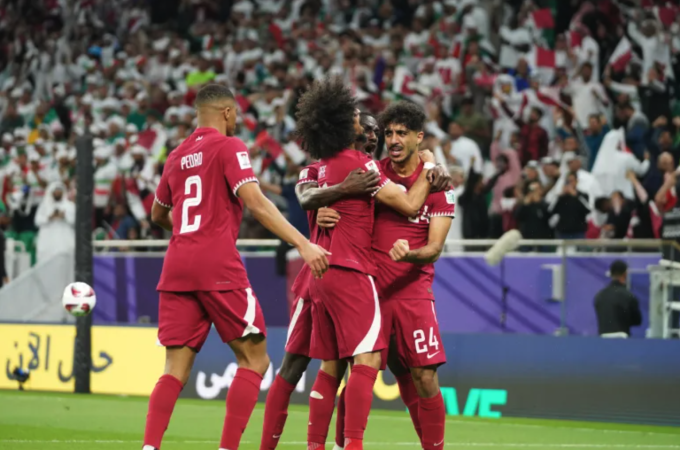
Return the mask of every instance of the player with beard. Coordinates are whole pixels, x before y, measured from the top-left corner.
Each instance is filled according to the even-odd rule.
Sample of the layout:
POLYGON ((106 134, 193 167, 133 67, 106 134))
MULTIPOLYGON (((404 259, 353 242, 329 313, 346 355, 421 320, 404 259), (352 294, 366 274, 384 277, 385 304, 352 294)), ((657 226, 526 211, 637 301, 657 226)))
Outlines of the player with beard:
MULTIPOLYGON (((331 205, 343 218, 334 229, 320 231, 318 242, 327 244, 331 255, 329 272, 321 279, 314 279, 311 287, 313 327, 310 356, 326 361, 345 359, 353 361, 354 365, 346 389, 345 435, 345 450, 363 449, 363 439, 372 400, 372 391, 381 363, 380 352, 386 347, 381 330, 381 314, 374 281, 376 269, 371 248, 375 207, 374 198, 409 217, 417 215, 431 188, 426 173, 434 166, 432 153, 426 151, 421 154, 428 164, 409 192, 405 193, 382 175, 379 185, 372 195, 355 196, 342 199, 331 205)), ((357 169, 379 172, 378 165, 365 154, 349 148, 354 141, 356 133, 354 129, 355 100, 339 78, 332 78, 315 84, 300 99, 297 118, 299 137, 312 156, 320 160, 318 182, 320 186, 331 187, 341 183, 350 172, 357 169)), ((327 373, 322 370, 317 377, 310 400, 334 398, 343 373, 327 373)), ((325 442, 309 441, 308 449, 324 448, 325 442)), ((319 419, 311 414, 309 423, 313 424, 319 419)), ((325 413, 332 416, 332 407, 325 413)))
POLYGON ((360 123, 363 129, 363 136, 365 136, 366 142, 363 148, 366 153, 373 156, 378 148, 379 136, 380 129, 377 121, 374 116, 366 112, 362 112, 360 115, 360 123))
MULTIPOLYGON (((424 449, 429 450, 441 449, 444 442, 445 410, 436 372, 438 367, 446 362, 436 318, 432 288, 435 262, 440 255, 454 215, 454 195, 450 192, 431 192, 421 211, 408 219, 381 205, 377 204, 376 227, 372 245, 380 271, 377 282, 381 305, 384 339, 390 341, 390 355, 388 363, 398 382, 402 398, 407 406, 424 449)), ((400 102, 390 105, 380 116, 380 123, 383 129, 389 156, 379 162, 380 171, 405 190, 412 189, 415 180, 421 175, 425 165, 419 159, 417 148, 423 137, 423 129, 426 118, 424 111, 414 103, 400 102)), ((319 224, 324 223, 325 210, 319 212, 319 224)))
MULTIPOLYGON (((269 391, 266 402, 262 437, 260 450, 274 450, 277 446, 287 418, 287 412, 292 392, 309 365, 312 327, 312 309, 310 300, 309 285, 313 277, 311 272, 307 266, 303 266, 292 287, 296 300, 291 316, 283 363, 269 391)), ((359 169, 350 172, 342 183, 326 188, 319 188, 317 180, 320 162, 316 162, 302 169, 296 188, 296 193, 301 204, 309 204, 309 197, 323 205, 332 204, 344 197, 350 196, 369 195, 376 189, 380 180, 379 174, 374 171, 359 169)), ((310 440, 316 442, 325 441, 332 416, 335 399, 335 395, 322 399, 311 398, 317 401, 310 401, 310 412, 316 419, 310 429, 310 440)), ((359 109, 354 111, 354 129, 356 136, 354 144, 350 147, 358 150, 368 142, 359 121, 359 109)), ((343 361, 322 361, 322 377, 329 373, 345 373, 347 362, 343 361)), ((307 209, 311 242, 317 242, 319 228, 316 224, 316 209, 307 209)), ((344 411, 344 401, 338 405, 339 411, 344 411)), ((335 385, 334 376, 328 384, 335 385)))

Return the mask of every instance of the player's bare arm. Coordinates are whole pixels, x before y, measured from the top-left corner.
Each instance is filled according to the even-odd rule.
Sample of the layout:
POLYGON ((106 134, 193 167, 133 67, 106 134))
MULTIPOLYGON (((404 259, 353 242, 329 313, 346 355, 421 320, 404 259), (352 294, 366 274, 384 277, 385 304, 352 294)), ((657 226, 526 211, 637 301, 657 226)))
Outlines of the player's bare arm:
POLYGON ((373 171, 365 171, 361 169, 356 169, 349 174, 343 182, 337 185, 324 188, 320 188, 317 184, 311 183, 296 186, 296 194, 301 206, 305 210, 315 210, 331 204, 347 196, 360 195, 374 192, 379 183, 380 179, 380 175, 373 171))
MULTIPOLYGON (((389 183, 382 188, 375 196, 378 201, 394 209, 401 214, 407 217, 413 217, 417 215, 419 210, 425 202, 430 192, 431 186, 428 180, 429 170, 423 170, 416 181, 408 192, 404 192, 395 183, 389 183)), ((420 158, 423 162, 434 164, 434 155, 429 150, 419 152, 420 158)))
POLYGON ((452 217, 441 216, 443 217, 431 217, 428 232, 428 243, 422 248, 410 250, 408 240, 399 239, 395 242, 393 247, 389 253, 392 260, 399 262, 406 262, 418 264, 428 264, 436 262, 440 256, 452 222, 452 217))
POLYGON ((159 226, 168 231, 172 231, 173 227, 172 217, 171 213, 172 209, 167 207, 160 204, 156 201, 153 202, 151 213, 151 218, 152 222, 159 226))
POLYGON ((238 195, 253 215, 263 226, 283 240, 295 247, 305 261, 310 267, 315 277, 319 278, 328 270, 329 264, 326 255, 331 255, 327 251, 311 243, 298 231, 290 224, 271 201, 266 198, 256 183, 247 183, 238 189, 238 195))

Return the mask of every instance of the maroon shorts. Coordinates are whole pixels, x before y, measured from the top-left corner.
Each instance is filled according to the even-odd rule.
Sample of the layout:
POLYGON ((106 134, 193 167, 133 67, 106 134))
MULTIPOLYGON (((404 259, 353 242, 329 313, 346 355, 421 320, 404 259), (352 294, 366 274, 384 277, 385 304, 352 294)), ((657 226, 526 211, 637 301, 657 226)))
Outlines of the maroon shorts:
POLYGON ((349 358, 361 354, 382 350, 386 348, 386 342, 381 332, 381 319, 380 306, 374 281, 369 275, 352 270, 332 266, 321 280, 314 280, 312 288, 312 317, 313 327, 310 354, 312 358, 324 360, 333 360, 349 358))
POLYGON ((293 309, 289 326, 285 351, 291 354, 300 355, 309 357, 312 331, 312 305, 310 300, 306 300, 302 298, 298 298, 293 309))
POLYGON ((266 334, 264 318, 258 301, 251 288, 227 291, 159 292, 159 330, 158 335, 161 345, 168 347, 175 346, 187 346, 199 352, 207 337, 213 323, 222 340, 226 343, 251 334, 266 334))
MULTIPOLYGON (((446 357, 440 334, 433 300, 388 300, 381 303, 384 338, 390 345, 394 344, 401 364, 409 368, 424 367, 434 365, 438 366, 446 363, 446 357)), ((383 350, 382 359, 382 368, 385 369, 387 358, 387 352, 383 350)))

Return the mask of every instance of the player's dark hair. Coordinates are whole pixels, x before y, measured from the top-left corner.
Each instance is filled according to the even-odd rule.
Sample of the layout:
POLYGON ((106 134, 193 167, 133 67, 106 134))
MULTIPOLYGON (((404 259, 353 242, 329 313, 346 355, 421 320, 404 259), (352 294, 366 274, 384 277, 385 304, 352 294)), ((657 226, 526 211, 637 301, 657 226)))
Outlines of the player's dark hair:
POLYGON ((628 265, 622 260, 616 260, 611 264, 610 269, 610 275, 613 277, 618 277, 623 275, 627 272, 628 268, 628 265))
POLYGON ((309 152, 313 158, 318 159, 327 158, 351 146, 355 140, 354 117, 356 106, 356 102, 350 90, 339 77, 328 77, 321 81, 315 82, 300 98, 296 115, 297 123, 295 134, 301 139, 303 148, 309 152))
POLYGON ((426 121, 426 115, 424 109, 415 103, 408 101, 400 101, 391 104, 379 115, 378 120, 380 128, 384 130, 389 125, 401 125, 411 131, 422 132, 426 121))
POLYGON ((222 101, 226 99, 233 100, 235 95, 225 86, 217 84, 208 84, 198 91, 195 101, 195 107, 199 107, 205 105, 222 101))

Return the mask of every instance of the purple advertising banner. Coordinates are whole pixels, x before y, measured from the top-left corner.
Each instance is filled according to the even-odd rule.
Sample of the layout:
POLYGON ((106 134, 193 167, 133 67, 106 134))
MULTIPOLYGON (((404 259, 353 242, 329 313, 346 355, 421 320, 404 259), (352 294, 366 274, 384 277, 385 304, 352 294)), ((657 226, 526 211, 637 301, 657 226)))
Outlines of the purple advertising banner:
MULTIPOLYGON (((643 337, 646 328, 649 303, 649 276, 645 273, 635 273, 659 262, 659 255, 626 255, 607 255, 570 256, 566 260, 566 305, 552 300, 552 273, 549 266, 562 264, 561 257, 524 255, 505 258, 503 272, 501 266, 489 267, 481 256, 442 257, 436 264, 436 273, 433 286, 439 322, 443 332, 466 333, 493 333, 554 334, 560 326, 563 314, 570 335, 597 335, 597 327, 593 304, 594 295, 608 284, 607 271, 612 261, 620 258, 627 262, 631 270, 631 290, 639 299, 644 319, 643 325, 632 330, 633 336, 643 337), (504 285, 507 289, 507 317, 504 329, 501 323, 503 307, 502 295, 504 285)), ((94 287, 97 294, 97 307, 93 312, 95 324, 158 322, 158 296, 156 288, 164 260, 159 256, 133 255, 96 255, 94 262, 94 287)), ((290 262, 288 277, 277 275, 274 257, 247 256, 243 258, 253 288, 262 306, 268 326, 287 326, 289 319, 289 288, 300 266, 299 261, 290 262)))

